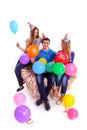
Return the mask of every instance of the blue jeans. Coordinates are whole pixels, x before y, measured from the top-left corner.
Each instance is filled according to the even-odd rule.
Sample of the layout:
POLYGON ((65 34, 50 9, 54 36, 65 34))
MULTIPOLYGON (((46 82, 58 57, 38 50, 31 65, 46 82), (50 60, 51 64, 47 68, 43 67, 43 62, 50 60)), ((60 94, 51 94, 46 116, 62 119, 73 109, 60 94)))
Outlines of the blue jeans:
POLYGON ((68 85, 68 81, 70 78, 71 77, 65 74, 61 75, 57 75, 55 76, 56 78, 55 79, 57 88, 58 86, 59 88, 61 84, 61 94, 64 94, 62 95, 66 94, 67 87, 68 85))
POLYGON ((23 78, 21 76, 21 69, 25 68, 26 67, 31 63, 29 61, 29 63, 25 65, 20 63, 20 61, 18 61, 15 68, 15 74, 18 81, 19 86, 22 86, 23 84, 23 78))
POLYGON ((52 87, 54 83, 55 78, 54 75, 54 74, 46 72, 46 73, 41 74, 37 74, 36 77, 36 79, 39 90, 42 102, 43 101, 47 101, 48 99, 47 98, 52 87), (45 76, 47 79, 47 84, 46 89, 44 85, 44 80, 45 76))

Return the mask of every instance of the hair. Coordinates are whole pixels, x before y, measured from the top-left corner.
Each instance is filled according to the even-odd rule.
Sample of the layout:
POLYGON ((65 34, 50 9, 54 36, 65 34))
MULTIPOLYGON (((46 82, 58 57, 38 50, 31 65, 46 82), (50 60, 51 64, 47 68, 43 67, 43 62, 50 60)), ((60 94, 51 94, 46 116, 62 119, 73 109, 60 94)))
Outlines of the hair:
POLYGON ((62 51, 66 52, 68 54, 69 60, 70 62, 71 60, 71 41, 70 40, 67 42, 63 41, 65 40, 63 39, 62 38, 61 45, 64 45, 62 47, 62 51))
POLYGON ((38 34, 36 38, 40 37, 39 36, 39 29, 35 26, 30 32, 29 45, 32 45, 33 44, 34 36, 34 32, 37 28, 38 31, 38 34))
POLYGON ((50 43, 50 39, 46 37, 42 39, 42 44, 44 40, 49 41, 50 43))

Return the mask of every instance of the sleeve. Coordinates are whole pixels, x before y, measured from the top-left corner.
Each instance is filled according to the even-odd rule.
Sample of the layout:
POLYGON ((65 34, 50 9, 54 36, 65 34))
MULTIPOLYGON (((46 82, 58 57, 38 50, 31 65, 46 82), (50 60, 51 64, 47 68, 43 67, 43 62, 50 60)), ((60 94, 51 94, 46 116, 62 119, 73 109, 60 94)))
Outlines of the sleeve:
POLYGON ((74 62, 75 54, 74 52, 71 52, 71 62, 73 63, 74 62))

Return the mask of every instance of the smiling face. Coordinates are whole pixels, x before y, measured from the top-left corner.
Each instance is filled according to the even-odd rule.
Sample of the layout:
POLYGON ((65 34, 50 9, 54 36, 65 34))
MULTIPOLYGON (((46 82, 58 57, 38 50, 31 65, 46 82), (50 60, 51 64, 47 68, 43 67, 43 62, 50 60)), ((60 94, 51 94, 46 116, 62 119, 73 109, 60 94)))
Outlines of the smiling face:
POLYGON ((43 50, 46 51, 49 49, 50 41, 49 39, 44 39, 42 42, 43 50))
POLYGON ((39 32, 37 28, 34 30, 34 38, 36 38, 39 34, 39 32))

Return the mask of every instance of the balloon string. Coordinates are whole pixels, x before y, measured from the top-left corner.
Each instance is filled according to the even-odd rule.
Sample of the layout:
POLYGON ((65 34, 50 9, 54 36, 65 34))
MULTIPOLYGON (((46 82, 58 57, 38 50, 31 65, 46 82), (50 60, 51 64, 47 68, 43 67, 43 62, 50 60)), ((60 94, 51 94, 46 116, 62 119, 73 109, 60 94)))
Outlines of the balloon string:
POLYGON ((30 124, 34 122, 35 121, 31 121, 31 118, 30 120, 26 122, 26 124, 30 124))
POLYGON ((67 112, 67 108, 66 106, 64 112, 67 112))

